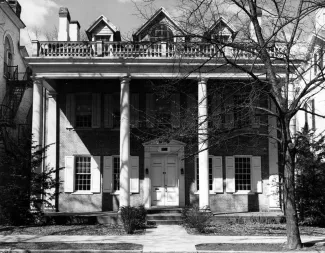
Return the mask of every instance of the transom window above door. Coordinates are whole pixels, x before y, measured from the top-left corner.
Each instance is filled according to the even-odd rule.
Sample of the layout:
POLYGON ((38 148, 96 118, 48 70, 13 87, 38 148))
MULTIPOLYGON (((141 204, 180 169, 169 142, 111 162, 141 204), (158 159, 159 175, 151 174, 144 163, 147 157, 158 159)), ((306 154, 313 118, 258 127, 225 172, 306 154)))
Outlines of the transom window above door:
POLYGON ((173 34, 170 28, 168 28, 168 26, 164 24, 159 24, 155 26, 154 26, 151 31, 150 34, 150 40, 151 42, 166 41, 172 41, 173 39, 173 34))

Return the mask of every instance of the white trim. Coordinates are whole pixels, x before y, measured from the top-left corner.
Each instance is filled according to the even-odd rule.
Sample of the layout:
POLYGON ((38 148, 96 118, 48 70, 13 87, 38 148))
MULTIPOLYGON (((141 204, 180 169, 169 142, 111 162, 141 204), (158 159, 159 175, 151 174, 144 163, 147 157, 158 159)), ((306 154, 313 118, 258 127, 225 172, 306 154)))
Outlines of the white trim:
POLYGON ((71 193, 73 195, 93 195, 94 193, 90 191, 76 191, 71 193))

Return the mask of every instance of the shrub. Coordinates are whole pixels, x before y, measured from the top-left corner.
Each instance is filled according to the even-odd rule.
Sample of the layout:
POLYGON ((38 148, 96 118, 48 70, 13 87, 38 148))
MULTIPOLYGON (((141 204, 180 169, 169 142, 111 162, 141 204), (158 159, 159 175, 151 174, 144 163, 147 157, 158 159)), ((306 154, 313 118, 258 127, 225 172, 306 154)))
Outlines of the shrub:
POLYGON ((125 206, 121 207, 121 217, 124 228, 127 234, 133 234, 136 229, 140 229, 145 227, 146 223, 147 216, 147 212, 143 205, 142 205, 138 207, 125 206))
POLYGON ((213 215, 210 211, 208 207, 203 207, 205 208, 201 209, 196 205, 192 205, 194 206, 189 206, 182 209, 182 212, 181 217, 183 221, 184 225, 188 226, 189 227, 194 228, 200 233, 204 233, 213 215))

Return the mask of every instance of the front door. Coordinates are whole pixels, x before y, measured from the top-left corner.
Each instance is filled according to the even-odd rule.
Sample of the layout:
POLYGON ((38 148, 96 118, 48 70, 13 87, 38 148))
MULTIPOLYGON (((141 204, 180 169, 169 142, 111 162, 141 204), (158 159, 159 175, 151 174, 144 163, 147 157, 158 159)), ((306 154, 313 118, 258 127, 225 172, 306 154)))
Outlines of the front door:
POLYGON ((179 206, 179 190, 178 186, 179 182, 178 177, 177 155, 172 155, 160 156, 152 156, 151 163, 151 175, 152 188, 151 186, 152 192, 152 206, 179 206))

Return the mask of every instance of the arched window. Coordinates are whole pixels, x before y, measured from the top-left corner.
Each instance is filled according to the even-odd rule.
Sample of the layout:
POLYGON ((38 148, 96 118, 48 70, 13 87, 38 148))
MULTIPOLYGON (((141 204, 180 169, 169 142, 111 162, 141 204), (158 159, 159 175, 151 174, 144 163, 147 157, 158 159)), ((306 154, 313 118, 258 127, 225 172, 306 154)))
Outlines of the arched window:
POLYGON ((4 51, 4 75, 8 78, 12 78, 13 76, 13 70, 14 70, 12 66, 13 66, 13 57, 12 44, 9 38, 7 37, 5 38, 4 51))
POLYGON ((171 41, 173 38, 173 34, 171 30, 171 29, 168 28, 167 25, 163 24, 157 24, 151 31, 150 36, 150 40, 151 42, 164 41, 171 41))

